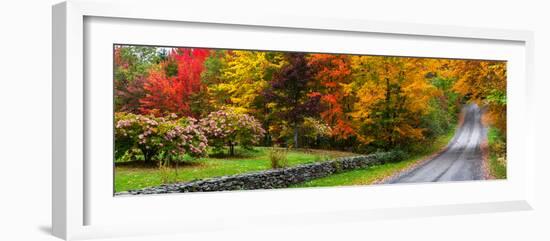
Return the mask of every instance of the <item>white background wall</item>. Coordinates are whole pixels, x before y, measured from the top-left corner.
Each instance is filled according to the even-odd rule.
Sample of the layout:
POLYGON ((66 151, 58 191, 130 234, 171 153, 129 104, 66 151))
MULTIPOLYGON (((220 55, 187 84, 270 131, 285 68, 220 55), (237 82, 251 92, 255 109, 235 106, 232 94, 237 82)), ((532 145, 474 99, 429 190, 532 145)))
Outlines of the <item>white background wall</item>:
MULTIPOLYGON (((537 123, 537 143, 538 164, 535 211, 525 212, 454 216, 314 226, 306 224, 287 229, 249 230, 245 228, 225 233, 207 233, 166 237, 150 237, 115 239, 120 240, 223 240, 315 240, 363 240, 367 239, 390 240, 396 239, 431 240, 550 240, 550 191, 549 158, 542 155, 548 143, 545 137, 550 135, 549 120, 550 102, 546 97, 550 90, 550 83, 546 80, 550 74, 550 23, 550 8, 545 1, 464 0, 456 1, 429 0, 325 1, 249 1, 221 1, 203 5, 224 14, 244 14, 248 11, 284 12, 291 15, 353 18, 375 20, 500 28, 535 30, 535 67, 537 123)), ((3 1, 0 8, 0 210, 0 240, 57 240, 49 234, 51 214, 51 127, 51 5, 59 2, 50 0, 3 1)), ((194 7, 182 11, 191 11, 194 7)))

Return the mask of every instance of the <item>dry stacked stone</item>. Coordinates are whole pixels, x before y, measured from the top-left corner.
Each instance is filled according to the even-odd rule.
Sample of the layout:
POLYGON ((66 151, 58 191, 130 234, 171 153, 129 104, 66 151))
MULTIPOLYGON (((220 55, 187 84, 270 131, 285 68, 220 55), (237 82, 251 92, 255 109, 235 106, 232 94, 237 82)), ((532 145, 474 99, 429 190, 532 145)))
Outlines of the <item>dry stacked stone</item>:
POLYGON ((188 182, 182 183, 168 184, 137 190, 116 193, 117 196, 124 195, 157 194, 174 193, 201 192, 243 190, 266 189, 283 188, 314 179, 328 176, 336 173, 359 169, 363 169, 374 165, 378 165, 390 161, 396 156, 391 153, 385 152, 367 155, 348 157, 343 157, 328 161, 309 164, 304 164, 287 168, 275 169, 257 172, 226 176, 188 182))

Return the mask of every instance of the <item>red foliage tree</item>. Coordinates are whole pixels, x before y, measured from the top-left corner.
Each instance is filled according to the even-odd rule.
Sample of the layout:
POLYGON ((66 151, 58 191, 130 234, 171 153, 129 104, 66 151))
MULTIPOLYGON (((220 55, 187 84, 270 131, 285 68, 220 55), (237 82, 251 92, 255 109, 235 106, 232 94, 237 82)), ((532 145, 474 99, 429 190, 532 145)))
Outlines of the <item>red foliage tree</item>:
POLYGON ((332 127, 332 134, 336 137, 342 139, 347 139, 350 135, 354 135, 355 131, 350 122, 349 113, 352 110, 353 96, 346 92, 345 88, 351 81, 351 69, 348 55, 324 54, 312 54, 308 59, 308 63, 310 67, 315 72, 314 77, 319 83, 321 91, 321 100, 323 104, 323 110, 320 114, 324 121, 332 127))
POLYGON ((190 106, 190 98, 194 93, 198 93, 203 87, 201 83, 201 74, 204 69, 204 62, 210 53, 210 50, 197 48, 178 48, 172 50, 166 61, 162 62, 158 68, 152 68, 149 73, 149 76, 144 86, 146 94, 140 101, 141 106, 140 111, 144 114, 162 115, 172 113, 187 116, 191 115, 190 106), (170 63, 176 63, 178 72, 171 76, 166 70, 170 63))

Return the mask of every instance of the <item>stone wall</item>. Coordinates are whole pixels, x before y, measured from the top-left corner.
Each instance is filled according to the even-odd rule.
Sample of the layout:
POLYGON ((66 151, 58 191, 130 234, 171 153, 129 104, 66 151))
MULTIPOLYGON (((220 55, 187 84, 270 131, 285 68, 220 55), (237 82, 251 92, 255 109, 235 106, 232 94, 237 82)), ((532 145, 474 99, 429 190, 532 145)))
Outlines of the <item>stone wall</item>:
POLYGON ((394 156, 392 153, 376 153, 370 155, 350 157, 345 157, 323 162, 299 165, 287 168, 269 170, 214 178, 183 183, 168 184, 154 187, 117 193, 115 195, 161 194, 168 193, 202 192, 238 190, 268 189, 282 188, 314 179, 328 176, 337 173, 357 169, 361 169, 393 160, 394 156))

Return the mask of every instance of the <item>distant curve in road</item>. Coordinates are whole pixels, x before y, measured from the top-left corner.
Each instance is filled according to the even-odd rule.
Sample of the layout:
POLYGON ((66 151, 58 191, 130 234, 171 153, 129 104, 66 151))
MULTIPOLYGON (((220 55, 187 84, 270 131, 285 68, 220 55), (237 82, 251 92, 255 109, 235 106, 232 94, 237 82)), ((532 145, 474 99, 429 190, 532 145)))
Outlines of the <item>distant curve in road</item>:
POLYGON ((481 123, 481 111, 479 107, 473 103, 464 107, 463 111, 464 115, 464 119, 463 123, 457 130, 453 138, 449 143, 444 151, 424 163, 389 180, 387 183, 407 183, 430 182, 461 181, 472 180, 480 180, 484 177, 482 169, 482 155, 480 145, 486 134, 486 130, 481 123))

